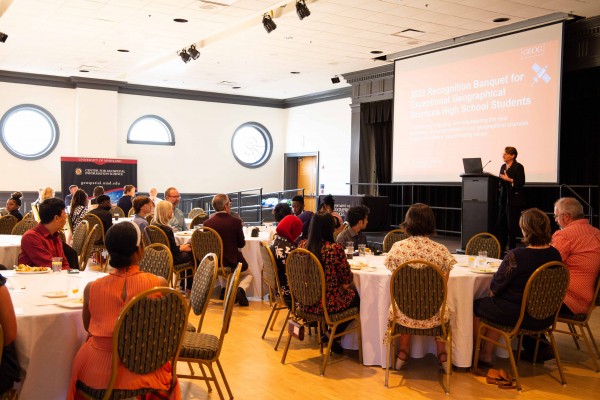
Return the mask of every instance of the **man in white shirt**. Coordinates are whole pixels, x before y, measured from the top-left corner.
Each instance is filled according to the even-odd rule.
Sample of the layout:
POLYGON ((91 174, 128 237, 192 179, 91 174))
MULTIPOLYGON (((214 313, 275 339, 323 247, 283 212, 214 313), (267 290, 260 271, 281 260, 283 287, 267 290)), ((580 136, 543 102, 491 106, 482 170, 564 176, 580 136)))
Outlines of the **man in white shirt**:
POLYGON ((155 208, 159 202, 163 200, 157 197, 158 192, 156 187, 151 187, 149 191, 149 198, 153 201, 154 205, 155 208))

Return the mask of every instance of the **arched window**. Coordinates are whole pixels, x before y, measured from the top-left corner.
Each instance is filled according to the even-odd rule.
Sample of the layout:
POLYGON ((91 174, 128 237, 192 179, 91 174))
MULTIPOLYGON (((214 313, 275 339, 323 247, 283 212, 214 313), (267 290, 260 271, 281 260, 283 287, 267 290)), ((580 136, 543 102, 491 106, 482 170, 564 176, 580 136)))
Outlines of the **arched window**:
POLYGON ((43 158, 52 152, 58 143, 59 137, 59 127, 54 117, 46 110, 39 106, 31 104, 22 104, 12 108, 5 113, 0 121, 0 140, 7 151, 16 157, 26 160, 35 160, 43 158))
POLYGON ((135 120, 131 125, 128 132, 127 141, 129 143, 163 145, 175 145, 174 131, 167 121, 160 117, 155 115, 145 115, 135 120))
POLYGON ((257 168, 265 164, 269 159, 272 153, 273 142, 269 131, 261 124, 254 122, 247 122, 238 127, 233 134, 231 142, 232 152, 236 160, 242 165, 248 168, 257 168))

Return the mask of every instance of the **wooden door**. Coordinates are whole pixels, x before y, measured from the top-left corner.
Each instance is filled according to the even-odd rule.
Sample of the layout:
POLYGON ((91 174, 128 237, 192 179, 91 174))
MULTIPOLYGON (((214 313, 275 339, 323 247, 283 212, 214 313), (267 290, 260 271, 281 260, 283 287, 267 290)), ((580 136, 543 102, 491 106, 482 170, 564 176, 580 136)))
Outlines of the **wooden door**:
POLYGON ((298 158, 298 177, 297 175, 298 188, 304 188, 305 210, 316 212, 317 186, 317 156, 304 156, 298 158))

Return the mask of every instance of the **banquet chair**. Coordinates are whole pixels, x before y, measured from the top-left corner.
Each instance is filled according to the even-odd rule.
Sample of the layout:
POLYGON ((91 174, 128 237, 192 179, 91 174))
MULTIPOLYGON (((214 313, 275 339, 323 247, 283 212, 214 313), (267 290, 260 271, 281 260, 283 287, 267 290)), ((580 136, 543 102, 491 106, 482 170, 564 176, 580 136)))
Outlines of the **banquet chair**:
POLYGON ((478 255, 478 251, 487 251, 487 257, 499 259, 501 256, 501 246, 498 240, 495 236, 491 234, 486 232, 481 233, 477 234, 470 238, 466 246, 465 251, 465 255, 478 255))
MULTIPOLYGON (((165 245, 166 247, 170 249, 170 244, 168 238, 166 234, 162 229, 157 226, 153 225, 148 225, 144 231, 143 240, 148 241, 145 245, 147 246, 151 244, 158 243, 165 245)), ((177 286, 175 285, 181 280, 193 276, 194 268, 194 263, 190 262, 184 262, 186 263, 173 264, 173 272, 175 277, 172 281, 173 288, 177 286), (180 272, 185 272, 185 276, 181 277, 180 272)))
POLYGON ((567 385, 563 372, 553 333, 556 324, 558 313, 565 297, 569 282, 569 271, 563 263, 554 261, 544 264, 537 269, 528 280, 523 295, 519 317, 515 326, 505 326, 482 318, 477 335, 474 360, 474 369, 478 369, 479 353, 482 339, 491 342, 507 351, 509 356, 512 372, 515 378, 517 391, 521 391, 521 386, 517 368, 517 363, 519 362, 522 345, 523 335, 534 336, 537 340, 533 359, 537 360, 537 355, 540 335, 544 334, 548 336, 553 350, 562 385, 567 385), (553 321, 551 325, 543 329, 537 330, 524 329, 521 325, 526 313, 535 320, 544 320, 553 316, 553 321), (500 334, 504 341, 495 341, 482 334, 484 329, 494 331, 500 334), (517 356, 516 362, 512 351, 511 342, 514 337, 518 337, 517 356))
POLYGON ((193 232, 190 243, 194 259, 194 264, 196 265, 209 253, 214 253, 217 257, 219 269, 219 276, 224 278, 227 286, 230 276, 232 272, 232 268, 224 266, 222 261, 223 247, 221 236, 213 229, 208 227, 203 227, 203 229, 197 229, 193 232))
POLYGON ((33 211, 30 211, 26 213, 23 217, 23 219, 34 219, 34 215, 33 211))
POLYGON ((155 392, 152 388, 145 388, 134 390, 120 390, 114 388, 120 363, 131 372, 138 374, 147 374, 156 370, 168 362, 172 365, 171 390, 176 382, 176 364, 186 326, 188 311, 185 298, 179 293, 171 288, 157 287, 145 291, 132 298, 119 314, 112 337, 112 370, 110 380, 106 389, 92 389, 78 380, 77 385, 77 391, 94 399, 127 399, 155 392))
POLYGON ((596 358, 600 358, 600 352, 597 345, 589 325, 589 320, 595 308, 600 305, 600 275, 597 280, 593 300, 585 313, 577 314, 569 314, 560 312, 556 321, 567 325, 568 331, 556 329, 553 329, 555 333, 567 334, 572 336, 577 349, 580 350, 579 339, 583 339, 588 354, 592 360, 594 372, 600 372, 600 368, 596 358), (595 355, 590 344, 590 340, 595 350, 595 355), (577 333, 576 327, 579 327, 580 333, 577 333), (584 327, 587 331, 587 336, 584 330, 584 327))
POLYGON ((0 234, 3 234, 10 235, 14 227, 17 223, 18 222, 17 218, 12 215, 6 215, 2 217, 0 217, 0 234))
POLYGON ((89 222, 83 219, 78 225, 73 234, 72 242, 71 246, 76 252, 78 256, 79 256, 83 248, 84 243, 87 238, 89 231, 89 222))
POLYGON ((200 332, 185 332, 183 343, 179 355, 179 361, 198 364, 202 372, 202 376, 194 374, 193 369, 188 375, 180 374, 176 374, 180 378, 205 380, 210 393, 212 390, 210 382, 214 382, 221 400, 225 400, 212 363, 216 363, 226 389, 230 399, 234 398, 226 378, 221 364, 219 358, 223 345, 225 335, 228 331, 236 295, 239 283, 242 266, 238 262, 238 266, 230 276, 224 300, 223 322, 220 334, 218 337, 214 335, 200 332), (209 374, 205 374, 204 365, 208 368, 209 374))
POLYGON ((79 262, 79 270, 83 271, 87 268, 87 263, 92 253, 93 246, 95 241, 99 235, 98 230, 102 228, 97 225, 93 226, 91 230, 89 230, 83 245, 81 251, 78 256, 79 262))
POLYGON ((447 361, 446 380, 444 391, 449 395, 450 383, 450 377, 452 370, 452 334, 449 319, 446 315, 447 294, 448 290, 445 276, 438 266, 423 260, 410 260, 400 265, 393 271, 390 283, 390 298, 397 307, 392 307, 393 319, 388 329, 387 357, 385 381, 385 386, 389 388, 389 369, 393 362, 392 356, 395 355, 394 347, 395 339, 404 334, 427 336, 433 336, 446 343, 447 361), (418 321, 427 320, 439 313, 441 322, 438 326, 424 329, 407 327, 396 322, 399 311, 409 318, 418 321))
MULTIPOLYGON (((331 331, 320 369, 320 376, 324 375, 331 351, 333 341, 337 338, 356 331, 358 336, 359 352, 359 362, 362 363, 362 347, 360 317, 358 306, 336 313, 328 313, 326 298, 326 283, 323 269, 318 259, 310 251, 303 249, 294 249, 288 256, 286 260, 286 272, 292 300, 293 319, 298 323, 301 319, 305 323, 316 322, 321 326, 325 325, 330 327, 331 331), (323 314, 316 314, 303 311, 303 306, 310 306, 321 303, 323 310, 323 314), (338 327, 341 323, 356 320, 355 326, 349 325, 343 332, 337 332, 338 327)), ((284 365, 292 337, 290 332, 281 361, 284 365)))
POLYGON ((143 255, 139 265, 141 270, 165 278, 172 288, 174 279, 173 274, 173 260, 170 248, 160 243, 154 243, 145 247, 143 255))
POLYGON ((0 216, 3 216, 8 215, 8 210, 7 212, 5 207, 0 207, 0 216))
POLYGON ((128 212, 127 218, 128 216, 128 218, 132 217, 135 213, 135 209, 132 207, 128 212))
POLYGON ((290 317, 291 311, 287 306, 283 298, 283 292, 280 284, 276 262, 267 242, 260 242, 260 251, 263 264, 263 275, 262 282, 267 285, 269 292, 269 299, 271 310, 270 314, 261 337, 263 340, 268 329, 273 330, 274 325, 280 310, 287 310, 285 319, 274 348, 276 351, 281 339, 284 331, 290 317))
POLYGON ((208 219, 208 215, 206 214, 200 214, 195 216, 194 216, 190 224, 191 229, 192 228, 198 225, 203 224, 206 219, 208 219))
POLYGON ((82 219, 88 221, 90 230, 95 226, 99 226, 95 231, 93 241, 91 242, 92 246, 92 253, 99 253, 100 266, 102 270, 106 269, 107 264, 108 260, 103 257, 103 254, 105 250, 104 239, 104 227, 102 222, 99 217, 90 213, 86 213, 82 219))
POLYGON ((404 229, 395 229, 390 231, 385 235, 382 248, 383 252, 389 252, 392 247, 394 243, 405 239, 410 236, 404 229))
POLYGON ((149 223, 147 224, 151 224, 154 217, 154 215, 152 214, 150 214, 146 216, 146 221, 149 223))
POLYGON ((206 213, 203 208, 197 207, 196 208, 192 208, 188 214, 188 218, 192 219, 196 217, 198 215, 206 215, 206 213))
POLYGON ((218 257, 213 253, 208 253, 201 261, 196 269, 190 296, 190 303, 194 314, 200 317, 197 327, 189 324, 187 330, 194 332, 200 332, 213 288, 218 274, 218 257))
MULTIPOLYGON (((8 390, 0 395, 0 400, 17 400, 18 398, 18 389, 14 388, 8 390)), ((2 326, 0 324, 0 359, 2 358, 2 354, 4 346, 4 339, 2 326)))
POLYGON ((112 206, 110 211, 113 216, 116 214, 118 214, 119 218, 125 218, 126 216, 124 210, 118 206, 112 206))
POLYGON ((11 235, 22 235, 27 231, 36 227, 39 223, 32 219, 27 219, 23 218, 22 220, 15 224, 13 228, 12 227, 11 235))

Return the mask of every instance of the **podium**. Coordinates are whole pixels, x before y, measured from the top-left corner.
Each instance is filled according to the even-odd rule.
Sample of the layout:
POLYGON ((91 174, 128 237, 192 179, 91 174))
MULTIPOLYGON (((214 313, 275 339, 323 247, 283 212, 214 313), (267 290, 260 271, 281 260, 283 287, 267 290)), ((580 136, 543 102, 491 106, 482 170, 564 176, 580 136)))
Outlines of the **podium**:
POLYGON ((461 175, 462 181, 462 209, 461 248, 465 249, 469 239, 478 233, 485 232, 493 233, 497 218, 498 212, 499 183, 500 177, 486 173, 479 174, 465 174, 461 175))

